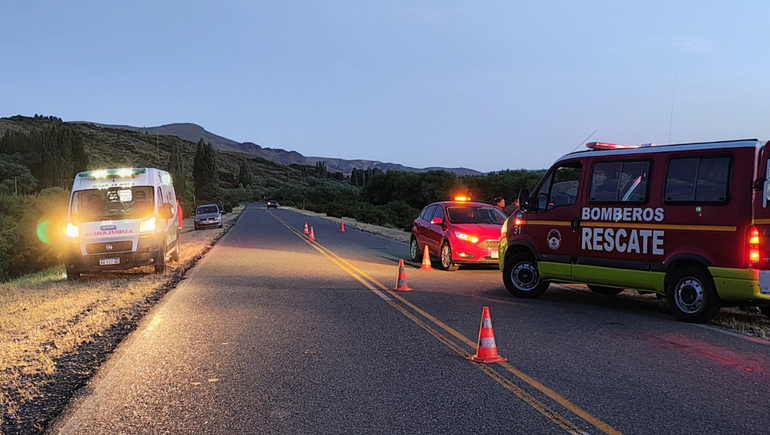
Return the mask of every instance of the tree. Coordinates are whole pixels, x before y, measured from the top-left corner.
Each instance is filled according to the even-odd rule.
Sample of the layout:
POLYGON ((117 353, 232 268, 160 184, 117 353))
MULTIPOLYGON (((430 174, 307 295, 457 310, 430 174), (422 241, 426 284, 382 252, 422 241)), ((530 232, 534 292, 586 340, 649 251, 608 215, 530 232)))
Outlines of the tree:
POLYGON ((213 200, 217 198, 219 189, 218 174, 216 162, 216 153, 211 143, 207 143, 201 138, 198 143, 193 165, 194 189, 196 198, 200 200, 213 200))
POLYGON ((169 159, 168 166, 168 170, 172 178, 177 196, 182 197, 186 194, 186 174, 184 170, 184 166, 182 154, 180 151, 179 145, 175 143, 172 148, 169 159))
POLYGON ((247 161, 244 159, 241 163, 238 178, 238 184, 244 187, 249 187, 252 182, 252 176, 250 168, 247 161))

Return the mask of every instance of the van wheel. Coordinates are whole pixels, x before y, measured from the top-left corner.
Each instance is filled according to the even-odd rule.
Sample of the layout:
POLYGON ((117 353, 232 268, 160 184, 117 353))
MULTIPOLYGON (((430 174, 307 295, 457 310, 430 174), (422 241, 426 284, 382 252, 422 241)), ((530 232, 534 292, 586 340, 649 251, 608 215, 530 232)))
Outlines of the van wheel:
POLYGON ((413 236, 410 241, 410 259, 412 262, 416 262, 420 261, 419 254, 419 245, 417 239, 413 236))
POLYGON ((452 271, 456 271, 459 266, 453 263, 452 256, 452 251, 449 243, 445 241, 442 245, 441 249, 440 266, 441 270, 452 271))
POLYGON ((78 281, 82 278, 81 273, 77 272, 73 272, 67 271, 66 274, 66 279, 69 281, 78 281))
POLYGON ((619 288, 603 286, 592 285, 588 285, 588 287, 593 293, 605 296, 615 296, 620 293, 625 289, 619 288))
POLYGON ((161 249, 157 263, 153 266, 156 274, 162 274, 166 272, 166 257, 167 247, 164 241, 161 249))
POLYGON ((536 298, 542 295, 548 288, 550 283, 541 279, 537 265, 532 256, 527 253, 522 252, 512 255, 505 263, 503 273, 503 279, 506 289, 513 295, 520 298, 536 298))
POLYGON ((721 303, 717 294, 713 280, 709 273, 701 267, 695 266, 685 266, 671 272, 667 278, 666 291, 668 307, 678 319, 693 323, 706 323, 718 313, 721 303))
POLYGON ((770 319, 770 306, 762 306, 761 308, 760 306, 760 311, 763 315, 769 319, 770 319))

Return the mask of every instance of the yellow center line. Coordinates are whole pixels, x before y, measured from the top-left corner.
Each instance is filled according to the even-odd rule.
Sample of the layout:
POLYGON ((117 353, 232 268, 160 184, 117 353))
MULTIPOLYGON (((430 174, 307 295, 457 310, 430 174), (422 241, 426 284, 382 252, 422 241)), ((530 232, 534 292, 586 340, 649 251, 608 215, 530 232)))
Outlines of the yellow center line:
MULTIPOLYGON (((476 343, 394 292, 372 277, 332 251, 316 241, 310 241, 300 232, 279 217, 269 212, 279 222, 347 273, 361 282, 362 281, 353 271, 364 277, 409 307, 464 343, 475 349, 476 343)), ((551 409, 515 384, 491 368, 482 364, 473 364, 478 368, 550 420, 569 433, 578 434, 583 433, 580 428, 567 419, 551 409)), ((594 426, 603 432, 610 435, 621 435, 621 433, 613 428, 525 374, 508 363, 500 363, 501 366, 519 378, 594 426)), ((461 356, 467 356, 468 352, 441 334, 433 328, 411 313, 391 300, 386 300, 389 304, 441 342, 449 347, 461 356)), ((368 285, 364 285, 371 290, 375 290, 368 285)))

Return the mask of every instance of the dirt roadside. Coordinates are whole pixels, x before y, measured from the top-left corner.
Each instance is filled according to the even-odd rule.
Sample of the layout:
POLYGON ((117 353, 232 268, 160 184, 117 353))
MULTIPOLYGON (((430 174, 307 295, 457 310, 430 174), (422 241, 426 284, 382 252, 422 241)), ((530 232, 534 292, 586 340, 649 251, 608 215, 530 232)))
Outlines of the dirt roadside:
POLYGON ((82 281, 70 282, 65 279, 63 267, 54 268, 0 285, 0 434, 26 434, 41 433, 62 410, 77 389, 82 387, 127 334, 133 331, 144 314, 182 280, 184 276, 238 220, 245 207, 239 207, 224 217, 224 228, 193 231, 192 219, 186 219, 181 236, 182 249, 180 262, 170 264, 166 274, 155 275, 149 267, 127 272, 85 276, 82 281))

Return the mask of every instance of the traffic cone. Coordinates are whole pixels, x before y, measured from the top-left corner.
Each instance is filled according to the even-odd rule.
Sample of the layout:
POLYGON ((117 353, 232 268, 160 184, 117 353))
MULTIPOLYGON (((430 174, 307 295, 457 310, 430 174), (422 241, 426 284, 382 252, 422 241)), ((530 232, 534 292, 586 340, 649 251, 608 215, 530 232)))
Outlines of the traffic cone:
POLYGON ((507 361, 507 359, 498 355, 494 337, 490 314, 487 306, 483 306, 483 310, 479 336, 477 344, 477 350, 475 355, 468 356, 467 359, 475 362, 486 363, 494 363, 507 361))
POLYGON ((305 234, 309 234, 308 227, 307 221, 306 223, 305 221, 303 233, 305 234))
POLYGON ((344 221, 341 221, 340 230, 340 232, 345 232, 344 223, 344 221))
POLYGON ((392 289, 395 291, 411 291, 412 289, 407 286, 403 259, 400 259, 398 276, 395 288, 392 289))
POLYGON ((433 270, 430 259, 429 252, 427 245, 426 245, 424 250, 424 254, 421 267, 420 270, 433 270))
POLYGON ((314 232, 313 227, 312 225, 310 228, 309 240, 315 240, 314 232))

